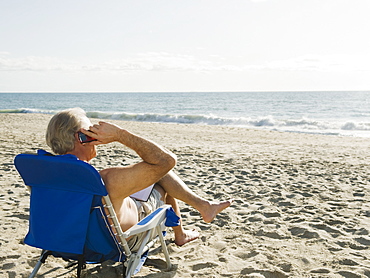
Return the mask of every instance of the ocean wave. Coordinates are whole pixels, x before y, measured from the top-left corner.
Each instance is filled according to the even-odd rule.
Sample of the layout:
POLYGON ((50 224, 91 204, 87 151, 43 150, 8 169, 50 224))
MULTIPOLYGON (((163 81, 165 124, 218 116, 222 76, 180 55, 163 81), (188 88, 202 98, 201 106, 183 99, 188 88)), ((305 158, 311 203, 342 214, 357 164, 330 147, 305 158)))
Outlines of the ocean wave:
POLYGON ((106 112, 87 112, 87 116, 92 118, 107 119, 123 120, 128 121, 151 122, 177 123, 188 124, 198 124, 221 125, 229 125, 231 124, 236 120, 219 117, 214 116, 198 115, 191 115, 169 114, 143 113, 134 113, 114 112, 110 113, 106 112))
POLYGON ((54 114, 58 112, 54 110, 43 110, 39 109, 23 108, 19 108, 17 109, 4 109, 0 110, 0 113, 32 113, 49 114, 54 114))
MULTIPOLYGON (((87 116, 91 118, 120 120, 127 121, 150 122, 188 124, 211 125, 216 125, 233 126, 249 128, 273 130, 285 132, 314 133, 314 134, 337 135, 370 137, 370 122, 360 122, 340 120, 317 119, 303 118, 298 119, 280 118, 274 117, 270 115, 262 117, 241 117, 235 118, 229 117, 221 117, 214 115, 199 115, 177 114, 140 113, 113 112, 92 111, 88 111, 87 116)), ((0 110, 0 113, 33 113, 54 114, 59 111, 53 110, 45 110, 37 109, 22 108, 18 109, 6 109, 0 110)))
POLYGON ((357 123, 353 122, 347 122, 340 128, 343 130, 355 130, 366 131, 370 131, 370 123, 365 123, 361 122, 357 123))
POLYGON ((140 113, 106 112, 88 112, 87 115, 92 118, 109 119, 123 120, 128 121, 151 122, 173 123, 188 124, 219 125, 235 126, 260 128, 265 129, 272 129, 284 131, 308 132, 334 134, 340 134, 340 130, 347 131, 370 131, 370 122, 358 122, 334 120, 331 121, 327 120, 312 119, 304 117, 299 119, 279 119, 272 116, 271 115, 263 117, 244 117, 234 118, 220 117, 213 115, 193 115, 171 114, 140 113))

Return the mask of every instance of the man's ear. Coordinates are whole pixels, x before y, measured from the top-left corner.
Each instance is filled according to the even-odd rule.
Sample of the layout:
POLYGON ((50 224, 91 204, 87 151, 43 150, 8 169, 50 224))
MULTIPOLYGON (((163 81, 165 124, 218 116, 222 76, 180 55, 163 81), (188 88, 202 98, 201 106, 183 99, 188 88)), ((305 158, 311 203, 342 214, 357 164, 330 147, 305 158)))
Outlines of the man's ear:
POLYGON ((79 136, 77 131, 74 135, 75 139, 75 140, 79 142, 79 136))

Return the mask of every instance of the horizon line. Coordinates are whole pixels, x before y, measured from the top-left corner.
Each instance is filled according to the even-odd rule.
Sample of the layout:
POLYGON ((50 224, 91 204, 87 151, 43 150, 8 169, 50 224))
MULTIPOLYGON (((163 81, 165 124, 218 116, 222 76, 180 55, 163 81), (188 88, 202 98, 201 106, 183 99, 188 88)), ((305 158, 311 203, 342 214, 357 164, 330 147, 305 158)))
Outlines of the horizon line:
POLYGON ((273 90, 275 91, 269 90, 260 90, 242 91, 238 90, 232 91, 0 91, 0 93, 4 94, 19 93, 90 93, 94 94, 101 93, 154 93, 276 93, 286 93, 291 92, 304 93, 327 92, 370 92, 370 88, 366 90, 273 90))

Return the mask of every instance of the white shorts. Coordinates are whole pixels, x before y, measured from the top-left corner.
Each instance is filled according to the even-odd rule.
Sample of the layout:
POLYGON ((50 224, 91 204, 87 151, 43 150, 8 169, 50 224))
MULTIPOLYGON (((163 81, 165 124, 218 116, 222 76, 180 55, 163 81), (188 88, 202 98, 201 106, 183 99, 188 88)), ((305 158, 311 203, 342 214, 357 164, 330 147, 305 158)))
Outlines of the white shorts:
MULTIPOLYGON (((140 221, 148 215, 164 204, 161 193, 154 188, 153 189, 147 201, 146 202, 137 200, 133 198, 132 199, 136 205, 137 206, 138 214, 138 221, 140 221)), ((129 247, 131 251, 135 252, 138 249, 142 242, 144 238, 145 233, 141 233, 132 237, 128 242, 129 247)), ((151 237, 153 236, 152 234, 151 237)))

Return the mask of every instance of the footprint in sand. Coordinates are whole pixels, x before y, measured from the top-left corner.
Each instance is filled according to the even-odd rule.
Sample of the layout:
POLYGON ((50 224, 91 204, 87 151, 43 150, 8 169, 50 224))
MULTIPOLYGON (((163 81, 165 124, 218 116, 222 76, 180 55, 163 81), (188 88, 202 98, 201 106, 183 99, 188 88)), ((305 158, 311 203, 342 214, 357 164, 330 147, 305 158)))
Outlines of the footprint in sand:
POLYGON ((343 235, 343 233, 338 230, 331 227, 325 224, 310 224, 310 226, 314 228, 319 230, 323 230, 330 234, 331 236, 335 238, 341 235, 343 235))
POLYGON ((370 246, 370 239, 362 237, 358 237, 360 238, 355 238, 354 240, 361 244, 365 246, 370 246))
POLYGON ((359 274, 357 274, 351 271, 341 271, 337 272, 337 273, 344 277, 358 278, 362 278, 363 276, 359 274))
POLYGON ((338 245, 343 248, 350 248, 354 250, 364 250, 369 248, 367 246, 359 245, 355 243, 348 241, 336 241, 338 242, 334 242, 338 245))
POLYGON ((295 236, 308 239, 317 238, 319 238, 320 237, 318 233, 314 231, 311 231, 306 228, 302 227, 292 227, 294 228, 290 228, 289 230, 293 236, 295 236))
POLYGON ((192 266, 192 270, 194 271, 198 271, 206 268, 211 268, 219 266, 219 265, 213 262, 207 262, 205 263, 199 263, 192 266))
POLYGON ((310 271, 310 273, 321 274, 326 274, 330 273, 330 270, 325 268, 320 268, 318 269, 314 269, 310 271))
POLYGON ((258 270, 251 268, 246 268, 241 271, 241 275, 248 275, 248 277, 256 277, 260 278, 265 277, 284 278, 288 278, 289 276, 282 272, 277 270, 273 271, 267 270, 258 270))
POLYGON ((357 265, 359 264, 355 261, 351 259, 346 258, 346 259, 339 260, 338 262, 340 265, 353 266, 357 265))

